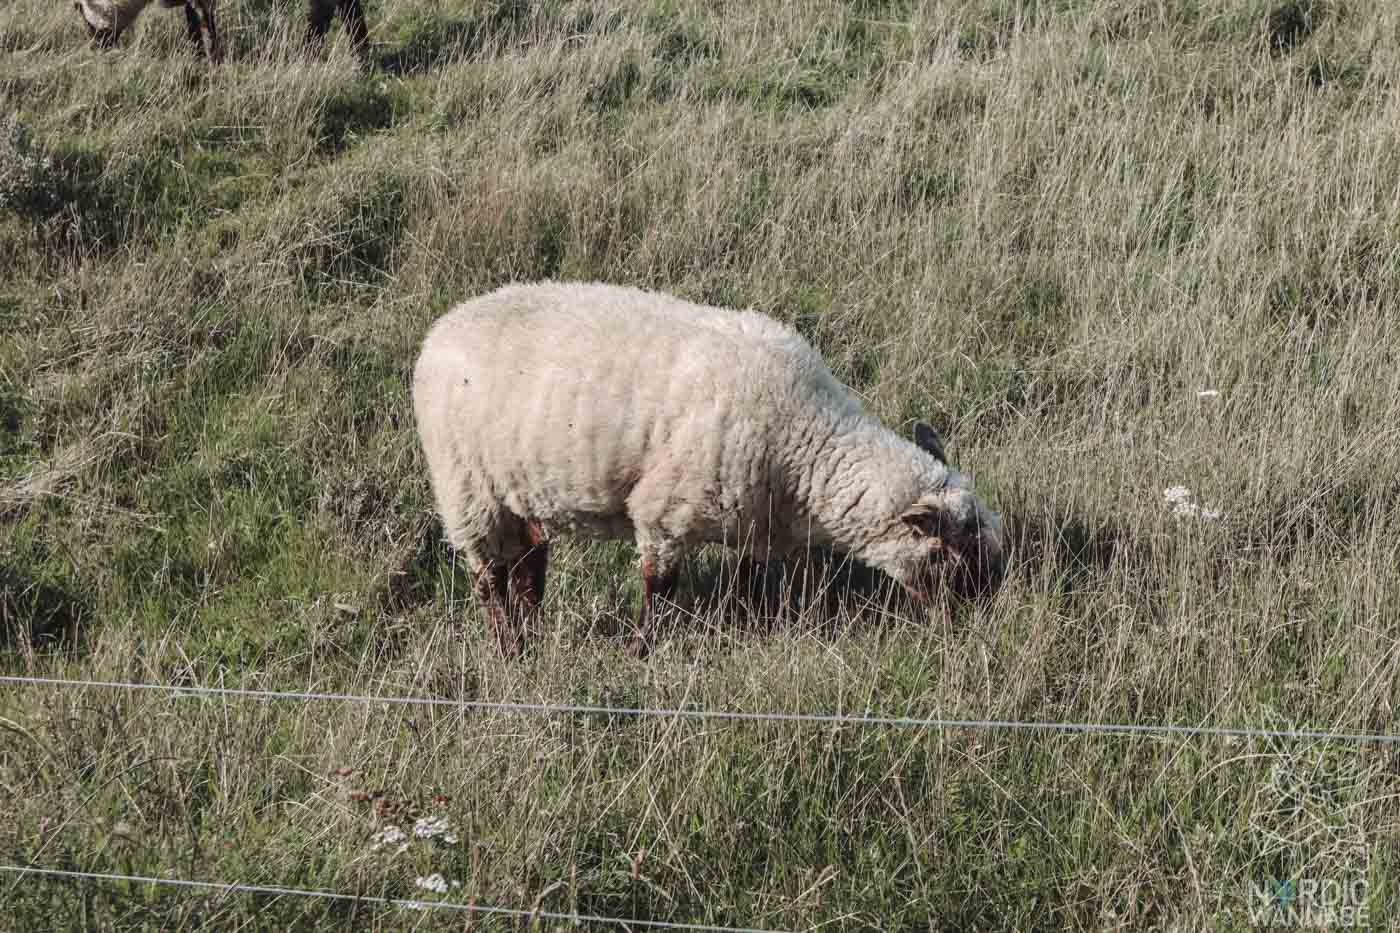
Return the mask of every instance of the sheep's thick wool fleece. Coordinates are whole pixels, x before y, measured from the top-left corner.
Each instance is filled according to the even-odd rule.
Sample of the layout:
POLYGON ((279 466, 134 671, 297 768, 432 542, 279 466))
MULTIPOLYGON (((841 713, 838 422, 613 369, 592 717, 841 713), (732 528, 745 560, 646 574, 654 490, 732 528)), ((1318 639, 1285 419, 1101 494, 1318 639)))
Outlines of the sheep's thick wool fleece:
POLYGON ((656 293, 608 285, 550 283, 510 286, 455 307, 431 328, 416 367, 414 396, 418 424, 448 538, 476 558, 489 555, 507 513, 537 522, 547 535, 568 529, 614 538, 635 532, 645 551, 701 541, 723 541, 749 547, 760 557, 828 543, 896 573, 906 548, 891 538, 891 523, 918 498, 951 485, 949 506, 970 515, 976 508, 969 483, 914 445, 884 428, 836 381, 814 349, 795 331, 761 314, 705 307, 656 293))

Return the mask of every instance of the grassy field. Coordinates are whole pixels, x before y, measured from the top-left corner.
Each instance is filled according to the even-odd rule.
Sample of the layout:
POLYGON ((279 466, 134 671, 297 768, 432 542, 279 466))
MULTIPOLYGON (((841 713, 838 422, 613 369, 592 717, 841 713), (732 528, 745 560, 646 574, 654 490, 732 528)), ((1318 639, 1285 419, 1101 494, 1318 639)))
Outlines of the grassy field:
MULTIPOLYGON (((303 54, 301 0, 224 0, 227 65, 211 71, 186 49, 182 15, 152 6, 116 52, 92 50, 69 3, 9 0, 0 7, 0 674, 392 696, 762 711, 1400 732, 1400 5, 1382 0, 949 0, 945 2, 370 0, 371 61, 359 69, 339 28, 324 54, 303 54), (532 655, 502 661, 435 522, 407 388, 416 348, 431 321, 457 301, 515 279, 603 279, 766 312, 798 326, 870 408, 899 429, 929 418, 1017 544, 1009 582, 991 602, 925 613, 864 578, 817 566, 771 570, 768 602, 747 599, 724 552, 706 552, 686 570, 680 616, 643 663, 622 652, 640 590, 631 546, 567 541, 558 549, 532 655)), ((1282 879, 1362 885, 1372 926, 1400 912, 1400 758, 1396 745, 532 715, 357 703, 272 701, 0 683, 0 863, 769 929, 1250 929, 1254 887, 1282 879), (412 837, 417 817, 444 818, 456 841, 412 837), (415 885, 436 871, 446 894, 415 885)), ((302 898, 0 875, 0 930, 460 929, 464 915, 302 898)), ((526 920, 477 917, 477 929, 525 928, 526 920)))

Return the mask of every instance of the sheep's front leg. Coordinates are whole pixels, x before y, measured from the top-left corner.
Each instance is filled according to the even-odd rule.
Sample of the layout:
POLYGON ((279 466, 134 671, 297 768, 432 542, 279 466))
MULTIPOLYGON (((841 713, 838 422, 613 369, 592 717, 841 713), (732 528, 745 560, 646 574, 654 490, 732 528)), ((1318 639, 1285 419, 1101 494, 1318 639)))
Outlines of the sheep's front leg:
POLYGON ((525 542, 527 549, 522 557, 512 563, 510 583, 515 604, 522 607, 522 612, 532 612, 540 606, 544 597, 549 551, 549 543, 541 526, 533 521, 527 521, 525 527, 525 542))
POLYGON ((641 561, 643 584, 643 599, 638 624, 628 647, 628 653, 635 658, 644 658, 649 654, 651 637, 654 630, 657 611, 657 599, 669 600, 676 586, 678 562, 674 555, 644 554, 641 561))
POLYGON ((478 598, 485 612, 502 655, 508 658, 518 658, 522 652, 523 646, 520 631, 513 616, 508 593, 509 565, 503 559, 485 560, 475 571, 475 587, 478 598))

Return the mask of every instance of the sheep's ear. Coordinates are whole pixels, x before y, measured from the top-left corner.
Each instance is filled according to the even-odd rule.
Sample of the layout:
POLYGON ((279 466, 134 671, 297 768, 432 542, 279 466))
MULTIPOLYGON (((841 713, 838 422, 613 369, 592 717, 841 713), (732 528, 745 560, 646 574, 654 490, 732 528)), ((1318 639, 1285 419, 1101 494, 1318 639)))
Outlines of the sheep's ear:
POLYGON ((927 539, 936 546, 941 546, 942 530, 943 525, 942 516, 939 510, 928 504, 917 503, 902 514, 901 519, 917 539, 927 539))
POLYGON ((941 463, 947 465, 947 457, 941 440, 935 430, 929 425, 922 421, 916 421, 913 431, 915 444, 923 450, 928 453, 941 463))

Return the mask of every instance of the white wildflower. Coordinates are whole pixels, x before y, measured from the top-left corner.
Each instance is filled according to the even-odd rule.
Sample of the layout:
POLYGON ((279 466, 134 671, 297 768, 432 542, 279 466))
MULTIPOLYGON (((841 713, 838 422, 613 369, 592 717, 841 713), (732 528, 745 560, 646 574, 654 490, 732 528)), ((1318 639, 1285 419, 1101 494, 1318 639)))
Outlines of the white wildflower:
POLYGON ((1221 393, 1217 390, 1211 389, 1206 389, 1197 391, 1197 397, 1201 399, 1211 399, 1219 397, 1221 393))
POLYGON ((417 878, 415 883, 418 888, 441 894, 448 892, 448 882, 441 873, 434 873, 426 876, 421 876, 417 878))
POLYGON ((1197 518, 1207 521, 1214 521, 1222 518, 1224 514, 1222 510, 1216 508, 1199 505, 1192 501, 1192 493, 1186 486, 1170 486, 1164 492, 1164 497, 1171 506, 1172 516, 1179 518, 1197 518))
POLYGON ((375 842, 370 851, 377 851, 387 845, 398 845, 396 854, 404 852, 408 847, 408 838, 402 829, 395 825, 388 825, 375 835, 375 842))
POLYGON ((426 839, 438 838, 445 844, 454 845, 459 841, 457 835, 452 831, 449 821, 444 817, 425 817, 417 820, 413 828, 414 837, 426 839))

